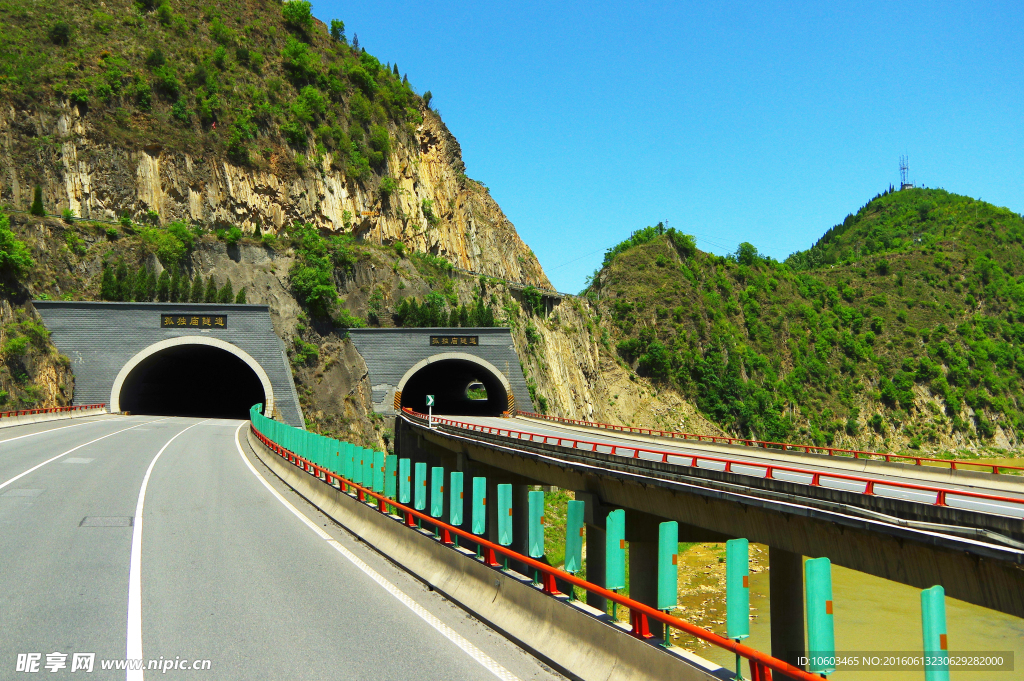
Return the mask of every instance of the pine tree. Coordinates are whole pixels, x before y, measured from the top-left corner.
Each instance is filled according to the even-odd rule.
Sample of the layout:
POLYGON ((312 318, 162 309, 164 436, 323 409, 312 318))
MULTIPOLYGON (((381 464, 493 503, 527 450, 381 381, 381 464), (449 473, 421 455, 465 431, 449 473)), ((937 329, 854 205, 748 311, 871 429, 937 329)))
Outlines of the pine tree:
POLYGON ((147 301, 151 301, 156 298, 157 292, 158 280, 155 271, 150 271, 147 279, 146 290, 147 301))
POLYGON ((30 210, 30 214, 38 216, 44 216, 44 211, 41 186, 36 185, 34 189, 34 198, 30 210))
POLYGON ((127 301, 131 299, 132 283, 132 278, 123 259, 118 264, 116 271, 116 278, 118 290, 117 295, 114 299, 120 301, 127 301))
POLYGON ((246 296, 246 287, 241 287, 238 292, 234 302, 237 304, 243 304, 247 303, 246 296))
POLYGON ((393 74, 396 78, 399 77, 399 70, 396 62, 393 66, 393 74))
POLYGON ((102 278, 101 289, 101 299, 111 301, 118 299, 118 287, 116 277, 113 268, 104 263, 102 278))
POLYGON ((203 301, 203 283, 201 275, 198 271, 192 284, 189 300, 191 302, 198 303, 203 301))
POLYGON ((225 284, 218 293, 218 297, 217 302, 224 304, 228 304, 234 301, 234 292, 230 278, 227 278, 225 284))
POLYGON ((141 266, 134 279, 134 284, 132 292, 132 300, 140 302, 145 302, 150 299, 147 298, 148 288, 148 275, 145 267, 141 266))
POLYGON ((211 274, 207 282, 207 283, 203 302, 210 303, 216 303, 218 291, 214 278, 211 274))
POLYGON ((180 300, 179 295, 180 282, 181 278, 179 272, 176 270, 170 278, 168 297, 169 302, 177 302, 180 300))
POLYGON ((171 298, 171 286, 173 281, 174 285, 177 286, 177 280, 172 280, 165 268, 161 273, 157 282, 156 296, 160 302, 168 302, 171 298))

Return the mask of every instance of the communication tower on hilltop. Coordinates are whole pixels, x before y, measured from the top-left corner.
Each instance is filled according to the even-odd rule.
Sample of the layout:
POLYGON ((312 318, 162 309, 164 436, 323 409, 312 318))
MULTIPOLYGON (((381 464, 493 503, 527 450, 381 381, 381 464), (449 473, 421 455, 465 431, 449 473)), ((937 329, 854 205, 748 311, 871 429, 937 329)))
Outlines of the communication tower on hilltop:
POLYGON ((908 181, 908 157, 904 155, 900 157, 900 166, 901 182, 900 189, 901 191, 908 188, 912 188, 915 186, 908 181))

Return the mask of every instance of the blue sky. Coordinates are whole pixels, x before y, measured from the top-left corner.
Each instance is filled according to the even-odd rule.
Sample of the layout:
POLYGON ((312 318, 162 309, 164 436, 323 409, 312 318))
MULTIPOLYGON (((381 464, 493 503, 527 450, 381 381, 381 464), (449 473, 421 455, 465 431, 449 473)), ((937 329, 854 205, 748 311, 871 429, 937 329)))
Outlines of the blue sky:
POLYGON ((383 62, 397 62, 418 92, 432 91, 434 105, 461 144, 469 176, 484 182, 560 291, 577 292, 600 263, 604 252, 635 229, 661 221, 696 236, 700 248, 723 255, 745 240, 777 259, 810 246, 821 234, 898 179, 898 156, 909 155, 911 180, 1024 211, 1024 51, 1024 4, 1018 2, 620 3, 346 2, 313 0, 314 15, 323 20, 343 19, 348 34, 383 62))

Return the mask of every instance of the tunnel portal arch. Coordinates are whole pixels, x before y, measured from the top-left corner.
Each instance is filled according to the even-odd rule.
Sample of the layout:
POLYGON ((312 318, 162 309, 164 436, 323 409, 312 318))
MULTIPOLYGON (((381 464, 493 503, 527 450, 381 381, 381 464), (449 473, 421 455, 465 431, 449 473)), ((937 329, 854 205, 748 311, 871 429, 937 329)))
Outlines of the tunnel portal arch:
POLYGON ((435 394, 436 403, 433 409, 433 414, 470 415, 500 415, 506 411, 515 413, 515 400, 512 386, 506 376, 491 363, 473 354, 458 352, 449 352, 432 355, 419 361, 406 371, 395 390, 394 406, 397 412, 406 406, 420 412, 426 411, 425 394, 435 394), (487 393, 487 400, 472 400, 465 395, 469 384, 477 381, 483 383, 487 393))
POLYGON ((176 348, 201 347, 219 350, 229 354, 246 365, 259 381, 264 397, 263 402, 265 415, 272 418, 274 414, 274 393, 269 376, 260 364, 249 354, 235 345, 215 337, 193 336, 180 336, 153 343, 137 353, 122 366, 113 383, 110 399, 110 412, 118 412, 122 410, 122 393, 130 383, 129 379, 135 370, 145 367, 148 362, 176 348))

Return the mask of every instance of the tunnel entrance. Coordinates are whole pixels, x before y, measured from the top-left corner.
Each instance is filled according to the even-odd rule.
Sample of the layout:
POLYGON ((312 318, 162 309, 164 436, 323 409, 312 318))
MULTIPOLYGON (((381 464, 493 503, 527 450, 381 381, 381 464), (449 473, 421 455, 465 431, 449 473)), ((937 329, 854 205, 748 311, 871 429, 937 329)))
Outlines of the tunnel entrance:
POLYGON ((139 361, 124 378, 119 394, 119 409, 136 414, 190 416, 213 418, 248 418, 250 408, 255 404, 265 404, 267 399, 261 379, 253 369, 241 358, 224 349, 204 344, 181 344, 162 349, 139 361))
POLYGON ((434 415, 499 416, 509 408, 507 381, 491 367, 476 361, 459 358, 433 358, 405 378, 401 387, 401 406, 423 413, 427 412, 426 395, 435 395, 434 415))

